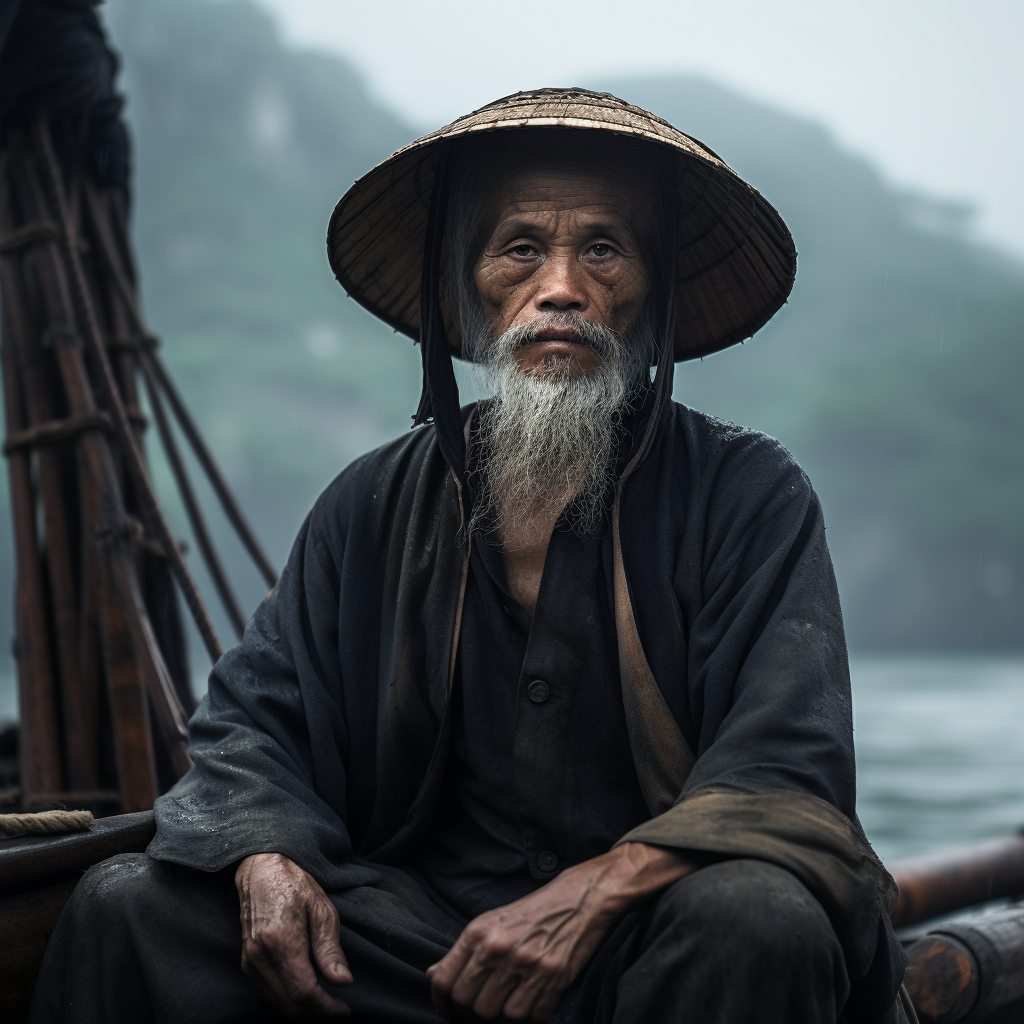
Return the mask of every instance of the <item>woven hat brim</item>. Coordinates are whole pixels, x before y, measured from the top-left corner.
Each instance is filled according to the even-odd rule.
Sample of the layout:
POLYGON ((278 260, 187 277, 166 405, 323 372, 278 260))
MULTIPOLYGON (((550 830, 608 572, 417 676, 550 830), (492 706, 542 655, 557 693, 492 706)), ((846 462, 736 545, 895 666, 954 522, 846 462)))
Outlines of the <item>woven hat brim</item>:
POLYGON ((422 257, 433 177, 433 150, 447 140, 487 132, 549 127, 608 132, 645 140, 674 150, 679 168, 676 285, 676 360, 706 355, 751 337, 778 311, 792 290, 796 269, 796 250, 790 233, 779 213, 710 149, 656 116, 608 95, 578 90, 542 90, 515 95, 487 106, 409 144, 360 178, 337 204, 328 227, 328 255, 335 275, 348 294, 384 322, 415 340, 419 336, 422 257))

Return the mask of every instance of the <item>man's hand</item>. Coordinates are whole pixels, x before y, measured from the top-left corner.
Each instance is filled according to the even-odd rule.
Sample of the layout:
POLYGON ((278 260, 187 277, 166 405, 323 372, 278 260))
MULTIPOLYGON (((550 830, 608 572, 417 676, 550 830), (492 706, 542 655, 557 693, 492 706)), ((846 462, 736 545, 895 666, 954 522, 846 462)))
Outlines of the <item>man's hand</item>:
POLYGON ((597 949, 613 922, 635 903, 687 874, 696 867, 673 851, 629 842, 602 856, 570 868, 527 897, 484 914, 469 922, 449 954, 428 970, 435 1008, 454 1024, 476 1018, 545 1021, 553 1014, 561 997, 597 949))
POLYGON ((234 876, 239 895, 242 932, 242 970, 278 1011, 291 1018, 335 1019, 350 1016, 350 1008, 341 1000, 328 994, 318 983, 314 962, 328 981, 339 986, 351 983, 353 979, 339 941, 340 926, 337 911, 318 883, 295 863, 280 854, 256 854, 243 859, 234 876))

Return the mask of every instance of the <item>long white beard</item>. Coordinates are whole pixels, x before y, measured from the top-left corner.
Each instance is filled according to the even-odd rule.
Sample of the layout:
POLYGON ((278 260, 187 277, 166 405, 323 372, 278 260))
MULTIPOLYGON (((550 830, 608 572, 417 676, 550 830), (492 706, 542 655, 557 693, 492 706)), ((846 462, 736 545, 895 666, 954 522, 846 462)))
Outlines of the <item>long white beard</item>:
POLYGON ((536 517, 555 518, 569 503, 573 528, 583 534, 592 529, 603 515, 612 469, 611 462, 619 421, 648 369, 646 345, 632 343, 602 325, 586 322, 577 313, 553 313, 542 320, 512 329, 486 345, 481 364, 494 397, 481 404, 478 440, 482 491, 474 516, 474 528, 485 521, 498 526, 504 547, 512 551, 524 543, 530 522, 536 517), (572 325, 603 359, 596 369, 573 377, 566 357, 554 358, 536 371, 522 372, 515 356, 519 348, 534 339, 539 330, 552 325, 572 325))

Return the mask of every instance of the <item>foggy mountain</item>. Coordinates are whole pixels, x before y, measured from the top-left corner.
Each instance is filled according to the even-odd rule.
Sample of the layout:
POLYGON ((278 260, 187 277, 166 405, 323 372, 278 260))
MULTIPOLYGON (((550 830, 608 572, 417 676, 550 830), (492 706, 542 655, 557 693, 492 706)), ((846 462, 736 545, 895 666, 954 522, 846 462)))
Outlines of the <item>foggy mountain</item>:
MULTIPOLYGON (((787 219, 801 253, 796 288, 788 306, 748 344, 678 369, 676 397, 707 411, 768 431, 790 446, 821 493, 853 648, 1024 648, 1024 402, 1020 401, 1024 275, 1020 267, 971 244, 962 230, 965 211, 899 192, 862 160, 843 151, 823 128, 691 77, 580 83, 610 90, 660 114, 706 143, 765 194, 787 219)), ((419 351, 346 299, 328 269, 324 239, 331 208, 353 179, 422 130, 374 101, 353 69, 338 57, 287 49, 267 16, 246 0, 119 0, 106 6, 107 19, 125 62, 123 83, 136 146, 135 228, 148 317, 179 384, 278 567, 315 496, 354 456, 408 428, 419 392, 419 351)), ((257 578, 226 528, 214 530, 250 610, 263 594, 257 578)), ((154 471, 176 530, 188 534, 152 437, 154 471)), ((10 584, 0 607, 2 630, 10 623, 10 584)), ((11 581, 9 550, 3 550, 0 572, 11 581)), ((0 533, 10 545, 5 495, 0 533)), ((233 642, 224 618, 219 617, 222 638, 233 642)), ((194 548, 189 561, 205 583, 194 548)))
POLYGON ((968 210, 893 189, 868 163, 841 150, 821 126, 776 111, 695 78, 617 81, 604 86, 659 114, 708 144, 777 206, 792 230, 799 254, 796 287, 788 305, 750 342, 678 370, 676 397, 707 411, 765 430, 783 440, 800 460, 821 495, 851 643, 854 648, 1024 648, 1024 418, 1024 267, 968 242, 968 210))

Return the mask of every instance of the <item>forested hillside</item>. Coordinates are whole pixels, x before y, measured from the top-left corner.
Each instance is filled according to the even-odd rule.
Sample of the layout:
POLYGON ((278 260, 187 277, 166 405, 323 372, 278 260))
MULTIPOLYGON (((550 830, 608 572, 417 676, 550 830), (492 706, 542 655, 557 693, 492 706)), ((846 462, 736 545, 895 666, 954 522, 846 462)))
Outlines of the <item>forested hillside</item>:
MULTIPOLYGON (((822 495, 853 645, 862 648, 1024 647, 1024 409, 1021 399, 1024 278, 1020 267, 973 246, 957 231, 961 212, 897 192, 863 161, 839 149, 825 130, 694 78, 588 82, 655 110, 709 145, 762 191, 788 219, 801 256, 792 302, 747 345, 680 369, 677 397, 708 411, 773 432, 795 451, 822 495)), ((343 297, 327 266, 323 236, 332 206, 355 177, 422 130, 376 104, 352 69, 340 58, 286 49, 266 16, 245 0, 117 0, 105 9, 125 64, 124 84, 136 146, 136 231, 148 316, 181 386, 278 565, 316 493, 355 455, 407 428, 418 394, 418 352, 343 297)), ((262 590, 225 531, 223 537, 251 609, 262 590)), ((7 545, 6 501, 0 530, 7 545)), ((6 591, 2 629, 10 621, 6 591)))

